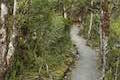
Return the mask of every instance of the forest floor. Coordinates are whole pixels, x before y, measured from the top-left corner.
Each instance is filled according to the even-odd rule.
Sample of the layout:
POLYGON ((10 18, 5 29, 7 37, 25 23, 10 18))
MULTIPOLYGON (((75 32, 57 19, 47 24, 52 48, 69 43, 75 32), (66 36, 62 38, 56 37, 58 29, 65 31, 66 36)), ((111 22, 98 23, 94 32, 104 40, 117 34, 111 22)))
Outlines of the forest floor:
POLYGON ((79 59, 75 62, 74 67, 73 67, 71 72, 70 75, 70 79, 68 80, 99 80, 97 79, 99 75, 97 68, 97 55, 95 51, 96 50, 94 50, 85 44, 87 44, 87 43, 85 39, 79 36, 80 28, 74 25, 73 26, 71 29, 71 33, 70 31, 71 38, 73 42, 76 46, 78 53, 77 57, 79 57, 79 59))

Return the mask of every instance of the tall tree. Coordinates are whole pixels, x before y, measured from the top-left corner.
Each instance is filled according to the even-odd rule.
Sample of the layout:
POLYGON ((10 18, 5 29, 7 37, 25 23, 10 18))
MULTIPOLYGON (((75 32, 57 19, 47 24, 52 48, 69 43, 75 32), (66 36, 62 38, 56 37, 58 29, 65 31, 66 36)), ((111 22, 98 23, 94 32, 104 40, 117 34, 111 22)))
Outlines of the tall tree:
POLYGON ((0 80, 4 80, 4 75, 6 70, 5 65, 6 64, 5 60, 5 56, 7 52, 7 22, 8 8, 8 4, 7 6, 8 0, 1 0, 1 22, 2 26, 0 30, 0 80))
POLYGON ((17 35, 16 20, 16 11, 17 7, 16 9, 17 3, 17 1, 15 0, 14 1, 13 16, 14 18, 13 25, 10 36, 7 34, 9 34, 8 31, 8 19, 7 21, 8 15, 8 7, 7 3, 8 5, 8 0, 2 0, 1 3, 1 22, 2 26, 0 30, 0 80, 4 80, 5 76, 5 75, 7 71, 10 66, 10 64, 9 64, 11 60, 11 58, 13 55, 15 51, 15 46, 13 46, 17 43, 15 43, 15 39, 17 35), (8 40, 8 38, 9 36, 10 40, 8 40))
POLYGON ((12 34, 10 36, 10 41, 8 46, 8 50, 6 58, 7 62, 7 66, 8 65, 10 64, 10 60, 13 55, 15 51, 16 39, 17 33, 16 20, 16 16, 17 6, 17 2, 18 1, 14 0, 14 4, 13 13, 14 23, 13 21, 12 34))
POLYGON ((109 30, 110 23, 110 19, 109 6, 109 1, 107 0, 101 0, 101 19, 100 32, 100 39, 101 43, 100 41, 101 45, 100 44, 101 49, 102 61, 103 65, 102 70, 102 79, 104 80, 105 79, 106 67, 106 55, 108 52, 108 47, 107 49, 108 44, 109 30))

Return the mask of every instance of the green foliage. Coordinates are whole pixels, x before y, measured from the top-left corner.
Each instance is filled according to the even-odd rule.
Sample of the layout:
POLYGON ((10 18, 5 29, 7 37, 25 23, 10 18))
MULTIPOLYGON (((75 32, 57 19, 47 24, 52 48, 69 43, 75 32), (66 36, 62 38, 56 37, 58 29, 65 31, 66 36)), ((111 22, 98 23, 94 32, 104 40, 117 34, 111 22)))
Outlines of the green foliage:
POLYGON ((51 9, 55 5, 52 5, 52 3, 54 4, 54 1, 46 0, 33 0, 31 9, 29 10, 30 5, 28 4, 24 5, 24 0, 21 0, 19 4, 19 13, 17 16, 18 21, 18 25, 20 29, 20 32, 18 42, 18 46, 16 52, 15 59, 12 67, 6 78, 6 80, 34 80, 42 78, 45 80, 49 80, 52 78, 53 80, 57 80, 61 79, 64 75, 64 73, 67 69, 69 64, 73 61, 73 51, 74 49, 72 44, 70 40, 69 33, 69 28, 70 28, 69 26, 67 31, 65 28, 65 27, 67 24, 66 20, 60 15, 59 15, 51 9), (25 7, 24 9, 22 8, 25 7))
MULTIPOLYGON (((72 23, 71 20, 64 19, 63 16, 63 7, 67 8, 66 14, 67 12, 69 18, 72 19, 76 19, 77 16, 77 19, 82 12, 84 17, 85 18, 82 18, 84 28, 81 32, 87 39, 88 35, 88 31, 90 23, 90 14, 88 13, 95 12, 99 12, 100 4, 100 0, 94 0, 94 6, 90 6, 91 2, 91 0, 20 0, 19 2, 18 0, 17 20, 17 25, 19 30, 18 41, 18 45, 15 53, 13 65, 7 75, 6 80, 42 80, 42 78, 45 80, 60 80, 64 76, 64 72, 68 69, 68 65, 73 61, 73 52, 74 48, 70 40, 69 33, 69 25, 73 24, 72 23), (98 8, 97 11, 94 11, 94 8, 98 8)), ((107 56, 107 67, 106 80, 114 80, 116 71, 116 65, 120 62, 117 60, 120 56, 120 51, 118 47, 116 47, 116 45, 120 45, 120 19, 118 18, 119 12, 120 10, 118 5, 118 8, 113 9, 112 19, 110 28, 109 45, 109 54, 105 55, 107 56)), ((99 13, 95 13, 94 15, 92 28, 90 38, 88 41, 88 43, 92 44, 92 47, 99 47, 100 38, 99 40, 100 34, 99 30, 100 22, 100 18, 99 13)), ((9 1, 10 10, 10 14, 12 14, 13 1, 11 1, 10 3, 9 1)), ((10 23, 12 23, 12 19, 10 15, 9 22, 10 23)), ((120 74, 118 71, 118 79, 120 79, 120 74)), ((120 65, 117 70, 120 71, 120 65)), ((113 4, 110 6, 113 7, 113 4)), ((12 26, 12 24, 9 25, 12 26)))
POLYGON ((117 74, 118 80, 120 78, 119 75, 120 77, 119 73, 120 69, 120 66, 117 67, 117 65, 120 65, 120 61, 117 59, 120 59, 119 56, 120 58, 120 52, 119 47, 120 43, 119 42, 120 38, 119 34, 120 36, 120 23, 118 22, 120 22, 119 18, 117 19, 112 21, 111 24, 110 31, 109 46, 109 51, 110 49, 108 56, 107 54, 108 61, 107 59, 108 66, 107 64, 108 67, 107 72, 106 76, 107 74, 106 79, 107 80, 111 80, 115 79, 116 73, 116 68, 118 70, 117 74))
POLYGON ((113 21, 111 26, 111 30, 116 37, 119 38, 120 38, 119 34, 120 36, 120 19, 118 17, 118 19, 113 21))

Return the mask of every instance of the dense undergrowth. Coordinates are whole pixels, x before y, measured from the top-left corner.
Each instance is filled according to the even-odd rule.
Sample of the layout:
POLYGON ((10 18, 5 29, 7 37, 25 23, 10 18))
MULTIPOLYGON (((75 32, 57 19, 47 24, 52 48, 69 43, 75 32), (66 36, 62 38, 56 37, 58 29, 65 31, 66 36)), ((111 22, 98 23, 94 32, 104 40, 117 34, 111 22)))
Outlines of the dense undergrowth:
MULTIPOLYGON (((83 25, 83 29, 81 32, 88 41, 88 45, 95 48, 95 47, 99 48, 100 42, 100 34, 99 30, 100 22, 100 13, 99 15, 100 5, 99 0, 92 0, 95 1, 93 6, 90 6, 91 2, 91 0, 21 0, 19 1, 18 2, 18 8, 16 18, 17 25, 19 32, 18 38, 18 42, 14 58, 13 64, 8 72, 7 77, 6 75, 6 80, 57 80, 61 80, 64 75, 64 72, 68 69, 69 63, 70 65, 73 61, 74 50, 75 50, 72 43, 70 39, 69 33, 70 29, 71 21, 64 18, 63 17, 63 13, 65 12, 63 8, 68 8, 68 17, 78 18, 79 14, 83 17, 82 22, 84 23, 83 25), (93 21, 91 33, 89 39, 88 39, 88 32, 90 23, 90 13, 93 12, 94 18, 93 16, 93 21)), ((115 10, 111 17, 111 22, 109 38, 109 53, 105 56, 107 56, 106 80, 119 80, 120 78, 120 28, 120 24, 119 11, 118 13, 119 8, 118 7, 116 12, 115 10)), ((12 13, 12 5, 13 1, 10 1, 10 16, 12 13)), ((11 16, 10 17, 9 23, 12 23, 11 16)))
POLYGON ((69 32, 70 26, 69 28, 68 22, 70 21, 65 20, 62 16, 56 13, 52 10, 51 10, 54 5, 50 2, 42 0, 36 0, 31 3, 31 6, 30 3, 29 2, 29 6, 26 2, 22 1, 21 0, 19 5, 20 7, 19 11, 19 15, 17 15, 18 19, 18 25, 20 29, 18 39, 18 46, 16 50, 16 55, 15 53, 13 65, 8 73, 6 77, 6 80, 59 80, 63 78, 64 74, 64 73, 68 68, 68 67, 73 61, 73 57, 74 48, 70 39, 69 32), (27 4, 25 5, 24 5, 25 3, 27 4))

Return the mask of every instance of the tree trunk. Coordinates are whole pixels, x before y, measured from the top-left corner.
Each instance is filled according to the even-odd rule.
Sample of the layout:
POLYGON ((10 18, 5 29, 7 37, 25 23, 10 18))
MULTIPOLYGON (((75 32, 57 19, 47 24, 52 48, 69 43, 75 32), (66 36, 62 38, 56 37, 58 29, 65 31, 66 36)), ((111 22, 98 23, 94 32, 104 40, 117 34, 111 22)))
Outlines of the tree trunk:
POLYGON ((7 20, 8 10, 7 1, 9 0, 1 0, 1 22, 2 26, 0 30, 0 80, 4 80, 4 76, 6 71, 6 65, 5 67, 6 63, 5 56, 7 52, 7 20))
POLYGON ((106 55, 108 52, 108 47, 107 49, 108 43, 109 32, 110 20, 109 7, 108 8, 109 3, 108 5, 108 0, 101 0, 101 22, 100 31, 100 35, 101 47, 99 48, 101 48, 102 62, 103 63, 102 70, 102 79, 104 80, 105 79, 106 69, 106 59, 107 59, 106 55))
POLYGON ((16 20, 16 14, 17 6, 17 2, 18 1, 14 0, 14 4, 13 15, 14 19, 13 26, 12 33, 10 37, 10 41, 8 46, 8 50, 6 58, 7 62, 7 65, 9 65, 11 60, 11 57, 14 55, 16 43, 16 37, 18 33, 17 33, 16 20))
POLYGON ((0 80, 4 80, 5 79, 5 75, 7 71, 10 66, 11 57, 12 57, 15 51, 15 43, 16 45, 15 39, 17 35, 16 20, 16 10, 17 8, 16 9, 17 4, 16 0, 14 0, 14 4, 13 15, 14 19, 13 28, 11 32, 12 34, 10 36, 8 35, 9 33, 7 31, 8 27, 7 20, 8 15, 7 17, 8 13, 8 5, 7 7, 8 0, 2 0, 1 3, 1 20, 2 26, 0 30, 0 80), (7 38, 8 36, 10 37, 9 44, 7 38))
MULTIPOLYGON (((93 13, 91 11, 90 22, 88 33, 88 40, 90 38, 91 32, 93 21, 93 13)), ((91 6, 93 6, 93 0, 91 2, 91 6)))
POLYGON ((65 6, 63 6, 63 16, 66 20, 67 18, 67 14, 65 6))

